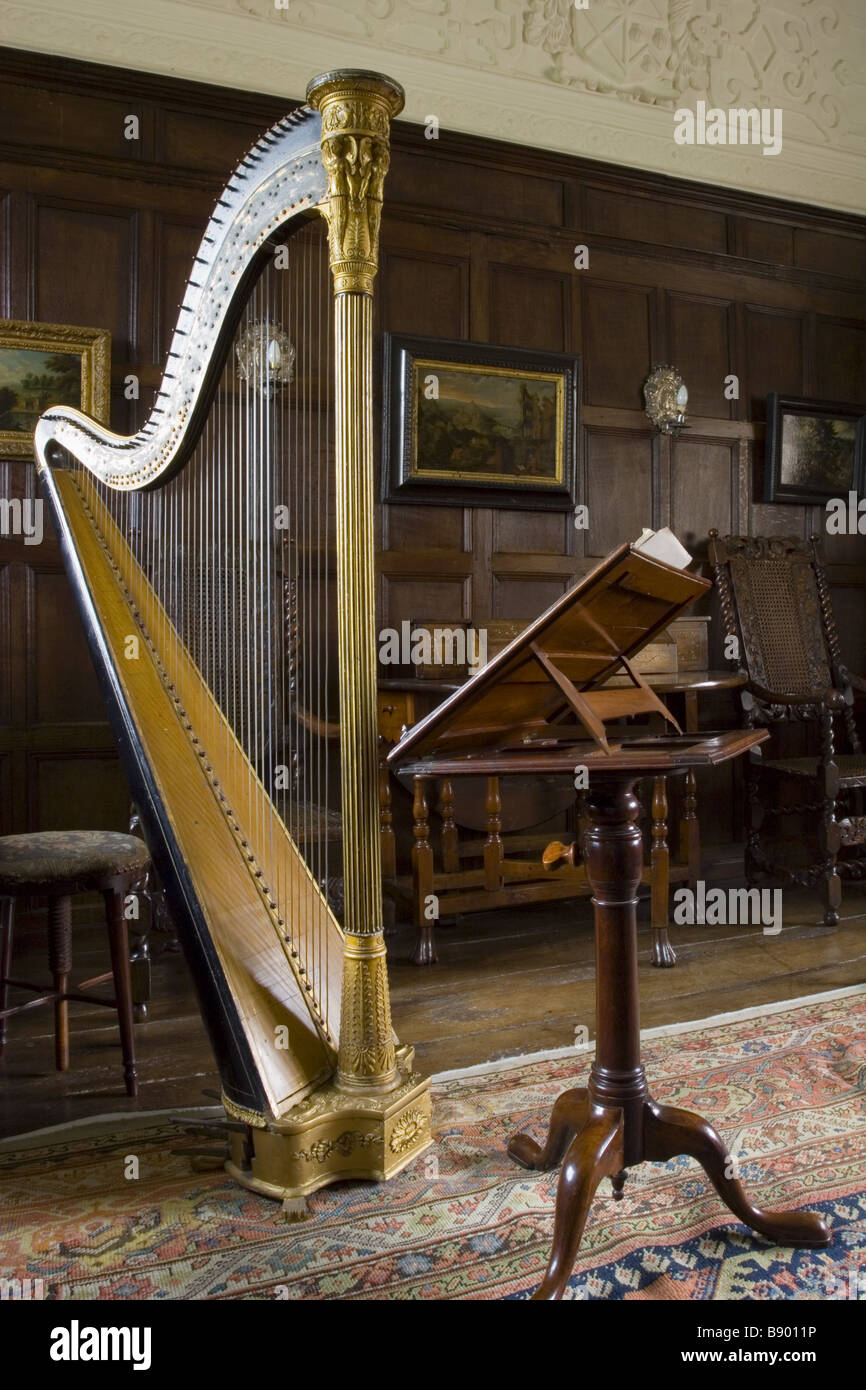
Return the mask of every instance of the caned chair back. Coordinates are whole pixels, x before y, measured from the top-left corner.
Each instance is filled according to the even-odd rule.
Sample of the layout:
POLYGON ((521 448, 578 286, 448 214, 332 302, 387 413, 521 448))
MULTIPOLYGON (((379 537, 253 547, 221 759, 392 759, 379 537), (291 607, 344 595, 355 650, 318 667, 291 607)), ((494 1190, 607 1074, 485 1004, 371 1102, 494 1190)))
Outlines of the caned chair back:
POLYGON ((833 622, 826 593, 822 595, 814 550, 808 542, 789 537, 720 537, 711 531, 710 550, 727 629, 740 637, 740 660, 751 681, 773 695, 810 697, 820 700, 834 683, 834 655, 827 626, 833 622))

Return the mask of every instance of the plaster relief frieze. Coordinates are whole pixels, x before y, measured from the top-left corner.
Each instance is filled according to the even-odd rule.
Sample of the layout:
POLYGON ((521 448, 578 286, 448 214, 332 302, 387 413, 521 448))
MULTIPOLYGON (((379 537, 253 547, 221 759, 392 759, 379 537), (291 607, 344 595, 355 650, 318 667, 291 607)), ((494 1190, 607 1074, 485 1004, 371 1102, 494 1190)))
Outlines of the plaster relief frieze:
POLYGON ((588 0, 584 9, 571 0, 289 0, 278 6, 274 0, 76 0, 73 15, 66 0, 0 0, 4 39, 11 44, 266 92, 300 96, 311 73, 349 64, 391 72, 407 89, 406 119, 420 122, 435 113, 444 127, 640 167, 664 173, 857 211, 866 211, 866 9, 860 0, 588 0), (784 119, 784 149, 778 158, 765 158, 755 145, 711 149, 674 143, 673 112, 701 100, 709 106, 780 109, 784 119))
POLYGON ((817 142, 847 136, 855 149, 863 128, 863 77, 854 55, 864 50, 864 21, 842 5, 800 0, 759 3, 754 0, 588 0, 587 8, 577 8, 573 0, 289 0, 288 9, 276 10, 270 0, 188 0, 202 8, 229 7, 262 21, 279 22, 379 44, 390 50, 435 58, 462 66, 488 68, 610 98, 669 108, 702 99, 715 106, 757 105, 783 108, 793 137, 817 142))

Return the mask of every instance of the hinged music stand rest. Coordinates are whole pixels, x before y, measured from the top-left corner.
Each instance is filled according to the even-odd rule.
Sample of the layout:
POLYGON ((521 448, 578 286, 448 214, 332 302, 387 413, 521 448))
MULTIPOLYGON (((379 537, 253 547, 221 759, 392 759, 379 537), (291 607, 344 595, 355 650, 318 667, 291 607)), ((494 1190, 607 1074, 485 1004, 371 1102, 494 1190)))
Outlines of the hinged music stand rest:
POLYGON ((522 1133, 511 1140, 508 1153, 526 1168, 549 1169, 565 1159, 558 1187, 552 1255, 535 1299, 559 1299, 568 1284, 592 1198, 602 1176, 612 1178, 615 1196, 621 1197, 627 1168, 645 1160, 664 1161, 682 1153, 699 1160, 723 1201, 740 1220, 777 1244, 815 1247, 829 1244, 831 1234, 819 1216, 808 1212, 770 1213, 756 1207, 731 1172, 731 1161, 723 1141, 709 1123, 696 1114, 655 1103, 649 1092, 640 1049, 636 911, 643 845, 634 786, 645 775, 671 775, 735 758, 767 737, 766 730, 651 736, 627 727, 606 731, 604 720, 654 711, 676 723, 631 665, 629 658, 708 587, 710 582, 622 547, 611 555, 394 747, 387 761, 404 776, 502 775, 561 772, 572 777, 578 766, 589 772, 582 849, 593 894, 596 940, 597 1044, 588 1086, 565 1091, 555 1103, 544 1147, 522 1133), (622 667, 631 675, 631 687, 601 690, 600 684, 622 667))

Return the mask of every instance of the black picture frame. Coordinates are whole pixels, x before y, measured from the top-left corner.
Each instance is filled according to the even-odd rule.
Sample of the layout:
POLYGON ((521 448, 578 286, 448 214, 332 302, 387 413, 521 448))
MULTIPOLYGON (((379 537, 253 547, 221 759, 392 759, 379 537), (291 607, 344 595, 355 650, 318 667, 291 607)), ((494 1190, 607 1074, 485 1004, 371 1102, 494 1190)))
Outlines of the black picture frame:
POLYGON ((774 392, 767 395, 764 482, 764 501, 779 503, 824 504, 832 498, 847 497, 852 490, 861 495, 866 489, 866 405, 789 396, 774 392), (800 422, 824 426, 824 438, 808 434, 800 422), (812 461, 806 456, 810 447, 815 455, 812 461), (805 455, 799 460, 795 454, 798 449, 805 455), (840 441, 845 443, 843 452, 838 447, 840 441))
POLYGON ((579 413, 581 362, 575 355, 482 343, 404 335, 384 334, 382 497, 386 503, 418 503, 569 511, 577 504, 579 413), (447 412, 440 407, 441 395, 426 411, 418 387, 432 375, 454 386, 447 412), (521 434, 510 428, 490 433, 492 453, 480 463, 485 448, 484 423, 493 423, 492 409, 507 421, 508 413, 521 415, 521 434), (485 376, 489 381, 487 402, 483 407, 474 399, 461 405, 455 390, 462 377, 475 386, 485 376), (419 438, 422 433, 443 453, 450 451, 448 462, 437 467, 419 463, 419 438), (521 380, 543 384, 536 392, 521 388, 521 380), (462 409, 465 419, 455 425, 448 418, 462 409), (465 467, 453 461, 456 452, 466 453, 465 467))

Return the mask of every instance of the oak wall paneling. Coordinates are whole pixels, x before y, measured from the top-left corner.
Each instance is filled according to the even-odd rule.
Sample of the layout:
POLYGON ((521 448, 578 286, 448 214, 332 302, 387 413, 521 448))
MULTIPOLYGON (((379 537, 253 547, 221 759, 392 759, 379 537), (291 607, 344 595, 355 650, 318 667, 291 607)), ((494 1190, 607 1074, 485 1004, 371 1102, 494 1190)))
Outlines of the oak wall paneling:
MULTIPOLYGON (((590 508, 589 530, 575 530, 572 514, 460 506, 381 505, 377 513, 379 624, 391 625, 405 618, 531 618, 610 548, 647 525, 671 524, 701 556, 709 526, 805 535, 822 524, 821 510, 761 503, 764 397, 769 390, 855 399, 866 380, 866 223, 863 219, 444 131, 437 142, 399 121, 394 130, 374 319, 380 377, 382 332, 407 332, 573 352, 583 358, 579 500, 590 508), (662 360, 679 366, 690 390, 690 427, 676 440, 652 434, 640 390, 650 366, 662 360), (574 246, 588 246, 589 268, 574 268, 574 246), (738 377, 739 398, 724 398, 724 377, 738 377)), ((130 431, 142 421, 153 397, 191 256, 223 181, 244 151, 292 102, 6 50, 0 57, 0 294, 4 316, 99 324, 113 330, 112 417, 117 428, 130 431), (141 400, 125 402, 122 380, 131 371, 141 378, 141 400), (133 111, 140 118, 140 141, 123 140, 123 117, 133 111)), ((51 536, 38 548, 0 537, 0 617, 10 665, 0 680, 0 829, 23 829, 62 814, 74 825, 97 806, 99 816, 121 818, 125 789, 89 675, 72 691, 68 672, 85 668, 81 633, 69 612, 56 544, 51 536), (56 667, 47 655, 59 643, 56 667)), ((838 537, 826 547, 845 654, 855 669, 866 666, 866 537, 838 537)), ((705 836, 724 840, 732 834, 730 789, 701 802, 705 836)), ((1 467, 6 496, 35 487, 31 465, 13 460, 1 467)), ((735 718, 734 705, 721 700, 712 717, 735 718)), ((717 661, 722 659, 718 616, 711 625, 717 661)))

